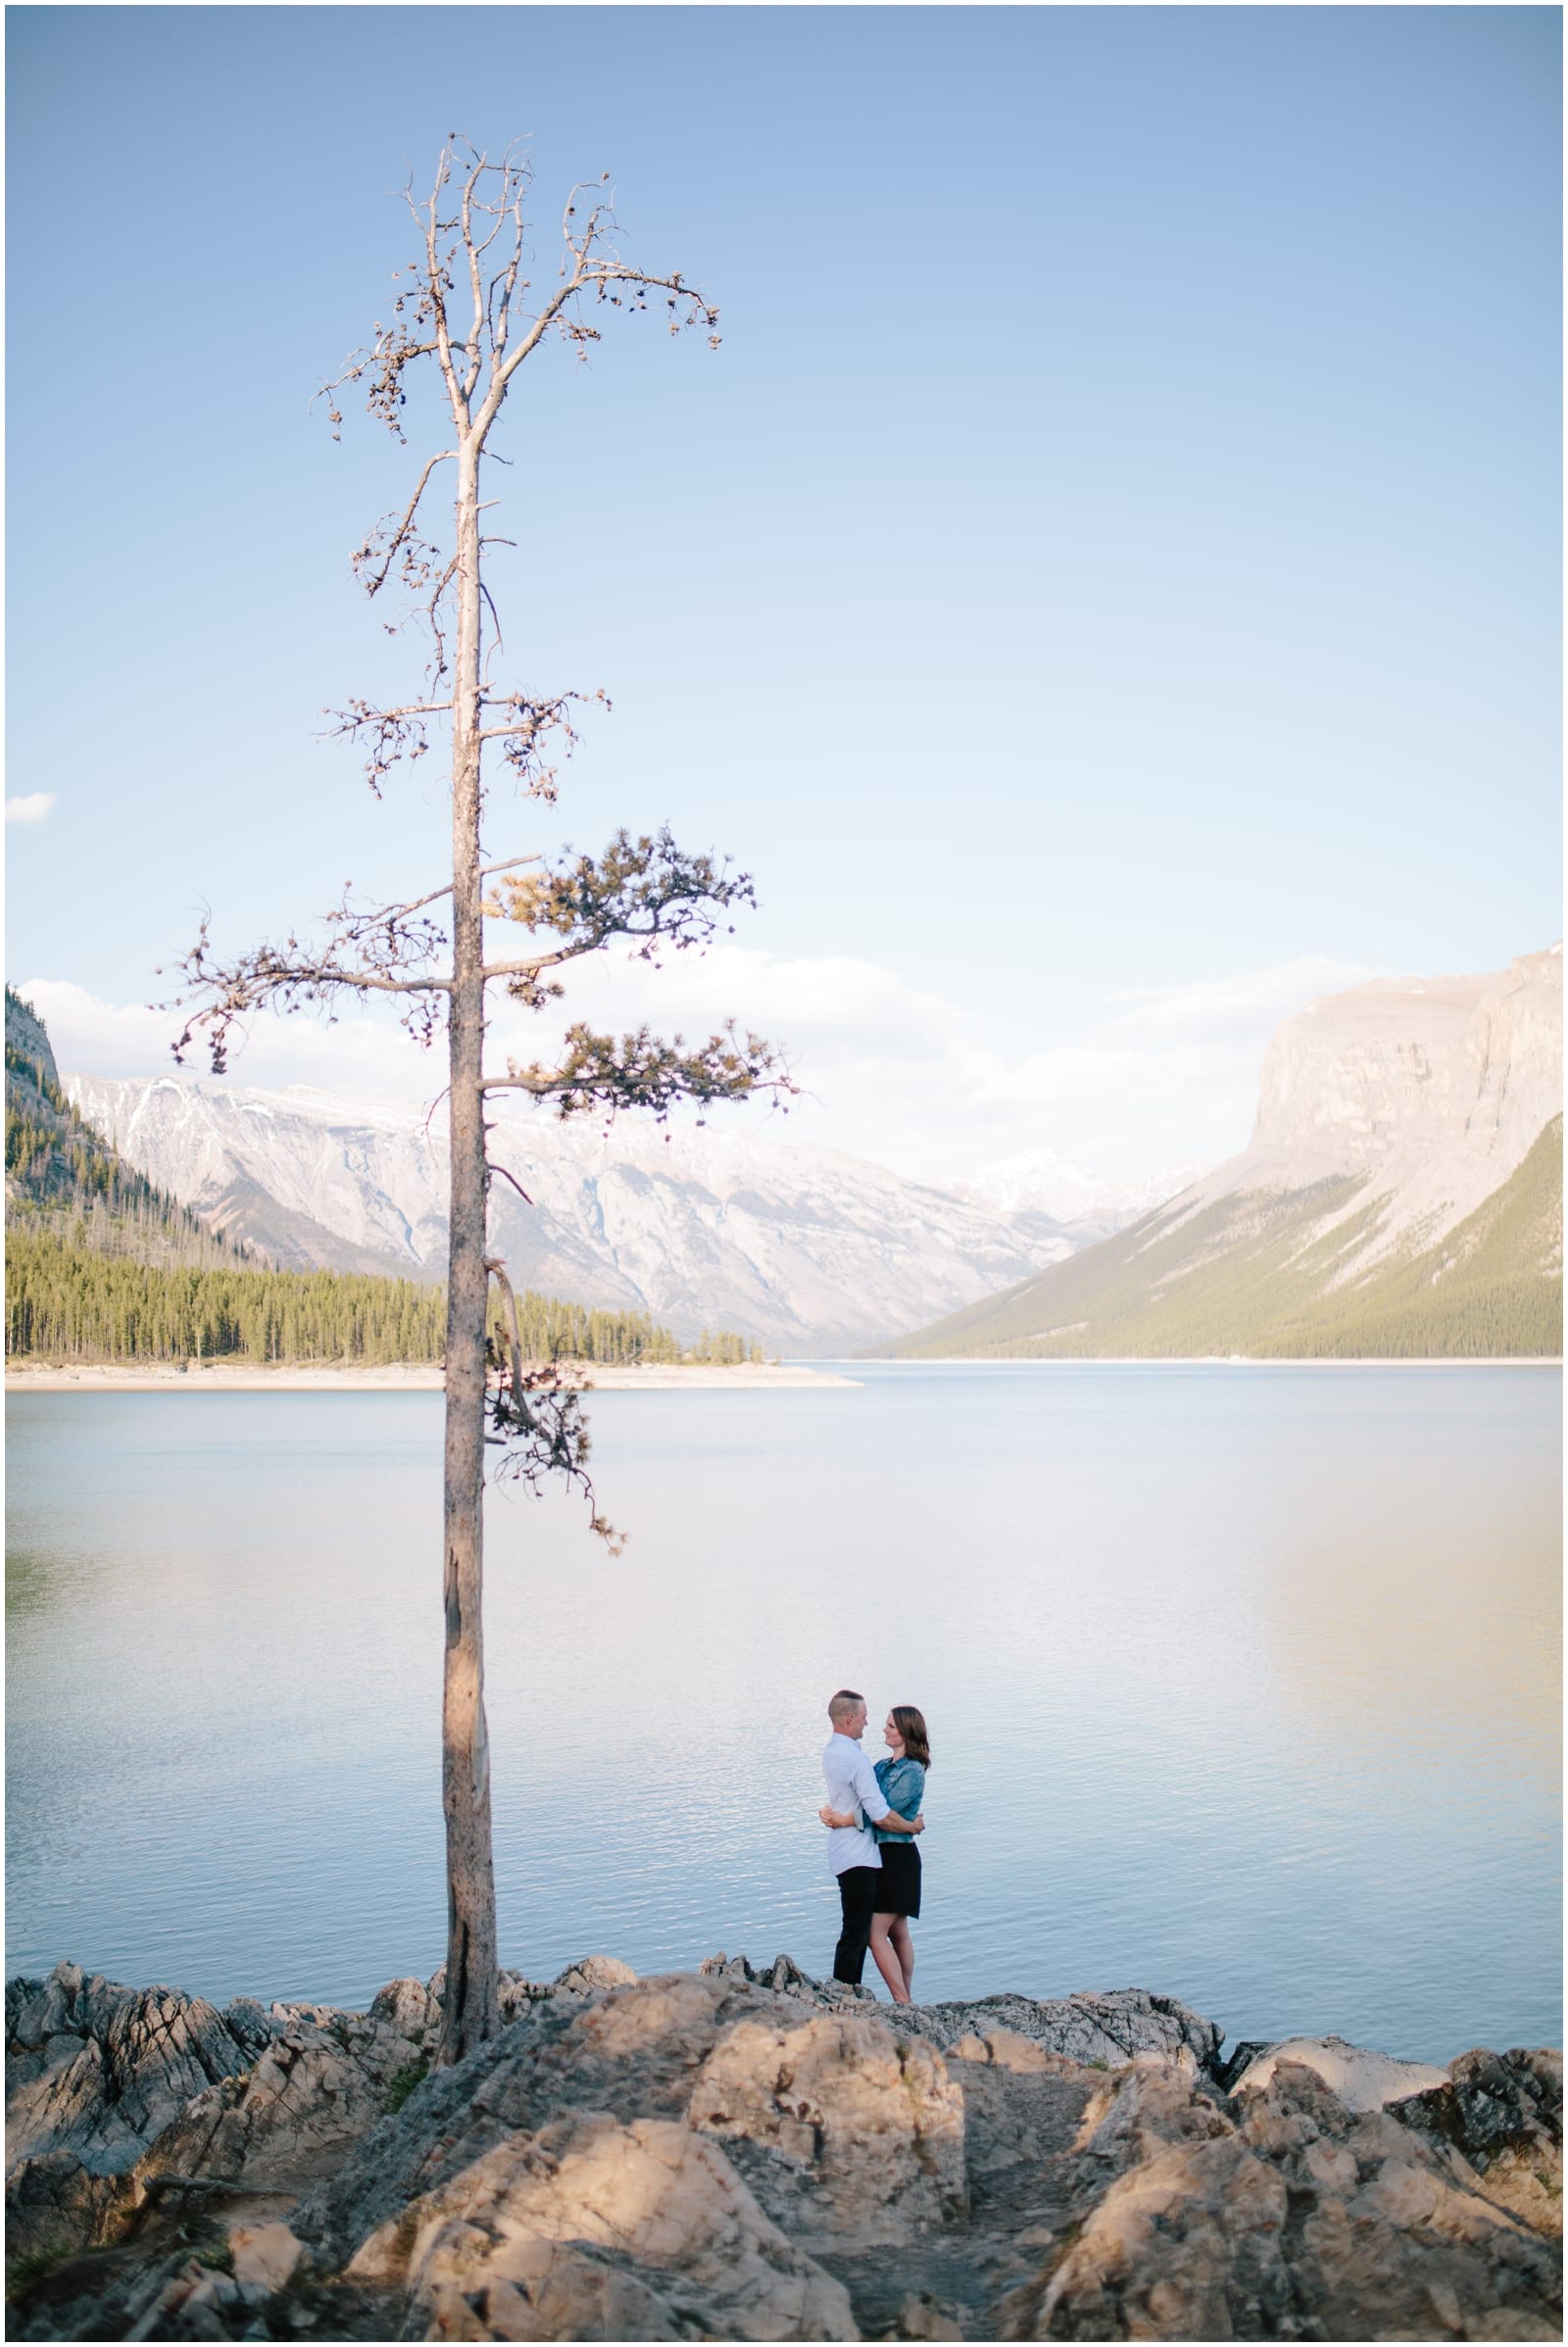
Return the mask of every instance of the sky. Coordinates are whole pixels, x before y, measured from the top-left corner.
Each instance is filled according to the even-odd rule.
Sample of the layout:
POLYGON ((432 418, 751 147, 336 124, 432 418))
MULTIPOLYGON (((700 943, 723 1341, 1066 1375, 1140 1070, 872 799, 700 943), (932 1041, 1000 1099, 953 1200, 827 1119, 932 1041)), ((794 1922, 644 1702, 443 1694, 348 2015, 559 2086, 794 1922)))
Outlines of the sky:
MULTIPOLYGON (((530 361, 504 420, 493 588, 518 684, 606 690, 552 810, 496 797, 489 852, 598 846, 621 823, 728 853, 757 877, 761 908, 701 965, 595 974, 573 1007, 702 1030, 729 1012, 786 1045, 806 1094, 784 1130, 940 1179, 1032 1149, 1118 1177, 1228 1154, 1247 1141, 1262 1051, 1278 1019, 1370 974, 1494 969, 1559 937, 1559 14, 1544 8, 60 8, 8 10, 10 303, 8 972, 46 1015, 63 1068, 130 1076, 168 1066, 167 966, 209 905, 220 945, 280 936, 355 885, 381 900, 437 884, 448 828, 437 758, 373 801, 322 710, 417 687, 417 647, 384 637, 347 562, 370 522, 406 498, 435 420, 416 415, 405 451, 350 401, 340 446, 311 396, 383 314, 410 236, 398 190, 428 178, 445 135, 530 142, 544 282, 566 189, 609 171, 629 255, 690 276, 721 307, 721 349, 621 317, 584 367, 559 346, 530 361)), ((230 1079, 431 1099, 443 1075, 385 1020, 258 1021, 230 1079)), ((514 1012, 497 1049, 536 1050, 514 1012)))

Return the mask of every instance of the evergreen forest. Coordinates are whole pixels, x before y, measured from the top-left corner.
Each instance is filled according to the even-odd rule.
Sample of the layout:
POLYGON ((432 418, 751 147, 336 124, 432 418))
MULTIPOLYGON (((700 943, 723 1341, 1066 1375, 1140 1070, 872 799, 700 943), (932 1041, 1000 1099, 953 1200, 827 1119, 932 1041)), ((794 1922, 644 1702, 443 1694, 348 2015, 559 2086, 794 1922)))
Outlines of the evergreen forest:
MULTIPOLYGON (((8 1245, 6 1355, 58 1362, 416 1363, 437 1363, 442 1357, 446 1311, 445 1287, 369 1275, 150 1263, 92 1250, 53 1232, 14 1229, 8 1245)), ((609 1365, 761 1360, 761 1349, 727 1332, 706 1333, 691 1349, 645 1314, 591 1309, 528 1292, 517 1298, 521 1350, 532 1361, 558 1359, 609 1365)), ((498 1342, 503 1321, 497 1297, 492 1320, 498 1342)))
MULTIPOLYGON (((221 1237, 137 1172, 79 1113, 61 1088, 46 1031, 31 1005, 6 987, 6 1352, 9 1359, 55 1363, 436 1364, 442 1359, 446 1313, 445 1286, 396 1277, 270 1267, 247 1248, 221 1237)), ((692 1347, 644 1313, 590 1308, 529 1291, 517 1298, 519 1339, 526 1358, 616 1365, 693 1362, 733 1365, 764 1359, 762 1348, 733 1332, 705 1330, 692 1347)), ((498 1294, 492 1300, 493 1336, 501 1350, 502 1312, 498 1294)))

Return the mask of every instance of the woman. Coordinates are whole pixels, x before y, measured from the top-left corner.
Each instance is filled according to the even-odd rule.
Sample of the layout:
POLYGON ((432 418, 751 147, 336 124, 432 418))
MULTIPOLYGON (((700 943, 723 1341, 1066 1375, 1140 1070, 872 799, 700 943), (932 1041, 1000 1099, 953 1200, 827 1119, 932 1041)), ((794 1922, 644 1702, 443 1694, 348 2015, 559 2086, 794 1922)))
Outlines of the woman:
MULTIPOLYGON (((914 1839, 873 1827, 881 1857, 880 1907, 871 1920, 870 1953, 896 2004, 910 2003, 915 1956, 907 1925, 920 1914, 921 1859, 914 1839)), ((920 1812, 930 1753, 925 1720, 917 1707, 903 1705, 892 1708, 883 1731, 889 1756, 875 1763, 875 1776, 890 1808, 911 1822, 920 1812)), ((837 1813, 825 1805, 819 1813, 825 1826, 837 1828, 858 1825, 858 1816, 837 1813)))

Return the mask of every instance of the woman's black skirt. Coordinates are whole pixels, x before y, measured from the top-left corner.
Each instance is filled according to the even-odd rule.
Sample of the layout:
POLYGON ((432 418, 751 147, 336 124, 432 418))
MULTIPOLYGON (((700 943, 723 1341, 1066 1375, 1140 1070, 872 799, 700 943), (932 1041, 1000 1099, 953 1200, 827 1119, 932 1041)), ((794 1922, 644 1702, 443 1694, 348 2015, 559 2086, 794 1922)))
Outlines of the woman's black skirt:
POLYGON ((883 1878, 874 1894, 874 1912, 918 1919, 921 1896, 921 1855, 911 1841, 901 1838, 879 1844, 883 1878))

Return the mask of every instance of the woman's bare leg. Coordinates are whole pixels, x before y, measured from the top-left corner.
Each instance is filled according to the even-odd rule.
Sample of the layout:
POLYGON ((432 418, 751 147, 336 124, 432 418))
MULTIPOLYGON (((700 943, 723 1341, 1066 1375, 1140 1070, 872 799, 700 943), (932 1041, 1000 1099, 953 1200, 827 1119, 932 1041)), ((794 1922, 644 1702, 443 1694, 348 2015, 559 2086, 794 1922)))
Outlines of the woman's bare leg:
POLYGON ((889 1914, 875 1914, 872 1920, 870 1934, 870 1953, 895 2002, 901 2004, 907 2003, 909 1999, 902 1966, 890 1942, 890 1929, 903 1921, 889 1914))
POLYGON ((901 1916, 894 1919, 889 1936, 892 1950, 897 1959, 902 1973, 907 1999, 912 2002, 912 1984, 914 1969, 914 1951, 907 1919, 901 1916))

